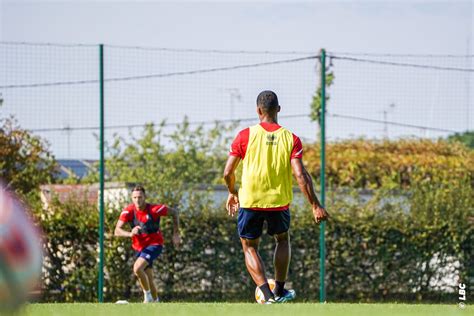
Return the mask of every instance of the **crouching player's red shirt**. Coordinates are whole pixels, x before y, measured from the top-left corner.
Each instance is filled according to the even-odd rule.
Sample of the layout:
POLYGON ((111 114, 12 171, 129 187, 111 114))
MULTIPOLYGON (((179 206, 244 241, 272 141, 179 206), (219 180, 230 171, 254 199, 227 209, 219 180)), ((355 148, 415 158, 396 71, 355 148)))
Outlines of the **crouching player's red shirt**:
MULTIPOLYGON (((124 222, 128 222, 133 224, 135 218, 142 223, 146 223, 148 219, 149 213, 152 217, 154 222, 159 222, 161 216, 166 216, 168 213, 168 208, 166 205, 158 204, 148 204, 147 202, 145 210, 137 210, 134 204, 130 204, 122 211, 119 219, 124 222)), ((161 230, 156 231, 158 232, 146 234, 142 233, 132 236, 132 248, 137 251, 140 251, 145 248, 152 245, 163 245, 164 242, 161 230)))

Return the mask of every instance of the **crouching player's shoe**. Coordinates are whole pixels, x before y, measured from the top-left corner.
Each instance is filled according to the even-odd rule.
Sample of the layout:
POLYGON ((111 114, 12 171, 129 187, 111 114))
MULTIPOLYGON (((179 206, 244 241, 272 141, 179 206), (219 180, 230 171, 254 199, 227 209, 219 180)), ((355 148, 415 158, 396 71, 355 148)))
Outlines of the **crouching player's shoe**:
POLYGON ((284 303, 292 300, 295 299, 296 295, 296 294, 295 290, 291 289, 289 290, 283 289, 283 295, 279 296, 278 297, 275 293, 275 298, 274 300, 278 303, 284 303))
POLYGON ((143 303, 153 303, 154 302, 153 298, 149 297, 151 298, 144 298, 143 303))
POLYGON ((154 301, 153 296, 152 298, 151 292, 147 291, 148 292, 144 292, 144 298, 143 303, 153 303, 154 301))

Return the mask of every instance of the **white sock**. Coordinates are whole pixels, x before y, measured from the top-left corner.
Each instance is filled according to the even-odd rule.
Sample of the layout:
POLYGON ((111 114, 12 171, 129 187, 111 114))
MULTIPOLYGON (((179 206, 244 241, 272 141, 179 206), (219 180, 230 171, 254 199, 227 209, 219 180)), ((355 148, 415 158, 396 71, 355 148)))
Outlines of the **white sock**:
POLYGON ((145 298, 151 298, 152 297, 151 292, 151 290, 145 291, 146 290, 143 291, 144 293, 145 298))

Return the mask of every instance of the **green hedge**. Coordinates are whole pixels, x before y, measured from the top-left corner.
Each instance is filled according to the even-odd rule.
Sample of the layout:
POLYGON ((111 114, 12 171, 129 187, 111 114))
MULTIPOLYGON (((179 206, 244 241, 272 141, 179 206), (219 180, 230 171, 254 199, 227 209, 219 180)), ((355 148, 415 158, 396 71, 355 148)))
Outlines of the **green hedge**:
MULTIPOLYGON (((454 270, 441 272, 442 276, 459 276, 464 282, 473 276, 472 257, 473 233, 469 218, 473 214, 474 196, 469 177, 451 183, 422 183, 394 201, 392 191, 379 189, 368 202, 361 201, 356 193, 330 194, 328 198, 332 219, 327 225, 327 281, 327 297, 329 301, 420 300, 439 300, 448 295, 446 289, 430 286, 440 266, 452 266, 454 270), (435 256, 439 262, 432 261, 435 256)), ((155 265, 156 280, 162 300, 216 301, 252 301, 254 287, 246 270, 236 228, 236 218, 228 218, 224 209, 209 210, 196 199, 190 208, 183 210, 181 220, 183 244, 178 251, 168 243, 163 254, 155 265)), ((53 203, 49 212, 37 210, 46 238, 47 261, 45 265, 43 302, 95 301, 97 290, 98 215, 96 207, 70 201, 64 204, 53 203)), ((319 299, 319 227, 315 225, 308 209, 292 209, 291 241, 293 249, 289 280, 297 291, 299 299, 313 301, 319 299)), ((105 301, 123 299, 140 300, 141 296, 136 279, 132 272, 133 255, 129 239, 112 237, 119 211, 106 214, 105 278, 105 301)), ((261 245, 261 255, 266 263, 269 277, 272 271, 273 241, 265 235, 261 245)), ((162 221, 162 229, 167 241, 171 236, 171 217, 162 221)))
MULTIPOLYGON (((472 259, 474 204, 474 152, 464 146, 443 141, 413 140, 387 141, 354 140, 327 144, 328 209, 332 217, 327 226, 326 236, 327 246, 327 296, 329 301, 432 300, 438 301, 457 295, 444 286, 436 286, 436 279, 457 278, 466 284, 474 276, 472 259), (374 190, 367 201, 356 189, 374 190)), ((203 183, 213 183, 220 179, 225 157, 221 148, 229 143, 218 126, 208 134, 201 128, 192 131, 186 122, 170 138, 176 149, 169 152, 161 142, 161 130, 149 124, 140 139, 127 145, 117 138, 109 149, 107 172, 110 181, 137 182, 143 179, 151 197, 160 196, 159 201, 178 205, 185 196, 188 200, 181 217, 183 244, 179 251, 168 245, 156 265, 155 274, 161 297, 165 300, 230 301, 252 301, 254 287, 246 270, 234 219, 227 217, 224 208, 214 210, 209 196, 188 189, 203 183)), ((62 204, 55 201, 47 212, 39 204, 34 208, 46 236, 46 254, 42 301, 96 301, 97 285, 98 214, 96 206, 72 201, 62 204)), ((293 217, 291 231, 293 251, 289 280, 298 293, 299 300, 319 300, 319 231, 307 207, 295 206, 292 210, 293 217)), ((105 299, 110 302, 119 299, 140 300, 141 296, 136 279, 132 272, 133 255, 130 240, 112 237, 119 211, 106 213, 105 279, 105 299)), ((319 174, 319 150, 316 144, 305 147, 305 163, 317 182, 319 174)), ((268 236, 263 236, 261 254, 266 263, 269 277, 272 271, 273 243, 268 236)), ((171 222, 169 218, 163 221, 162 228, 166 239, 170 240, 171 222)), ((98 175, 93 173, 87 181, 97 181, 98 175)))
MULTIPOLYGON (((327 143, 326 152, 326 178, 330 187, 347 187, 371 189, 386 187, 405 189, 416 186, 423 181, 440 182, 461 177, 467 177, 474 188, 474 151, 459 143, 442 140, 434 141, 423 139, 405 139, 394 141, 387 140, 379 141, 363 139, 327 143)), ((304 161, 312 175, 318 181, 320 173, 320 149, 318 143, 305 146, 304 161)))

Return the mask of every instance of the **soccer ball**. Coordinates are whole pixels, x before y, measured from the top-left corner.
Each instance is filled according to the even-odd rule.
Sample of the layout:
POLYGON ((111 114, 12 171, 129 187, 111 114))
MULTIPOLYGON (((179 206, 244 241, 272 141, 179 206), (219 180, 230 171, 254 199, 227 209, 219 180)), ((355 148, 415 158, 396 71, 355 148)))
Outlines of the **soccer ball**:
MULTIPOLYGON (((256 302, 260 304, 264 304, 265 302, 265 298, 263 293, 259 287, 257 286, 255 290, 255 298, 256 302)), ((267 281, 269 285, 272 292, 275 286, 275 280, 273 279, 268 279, 267 281)))
POLYGON ((34 289, 41 274, 42 262, 42 244, 39 232, 35 227, 27 215, 26 210, 16 197, 11 193, 6 190, 0 182, 0 310, 11 309, 18 307, 27 300, 29 292, 34 289))

